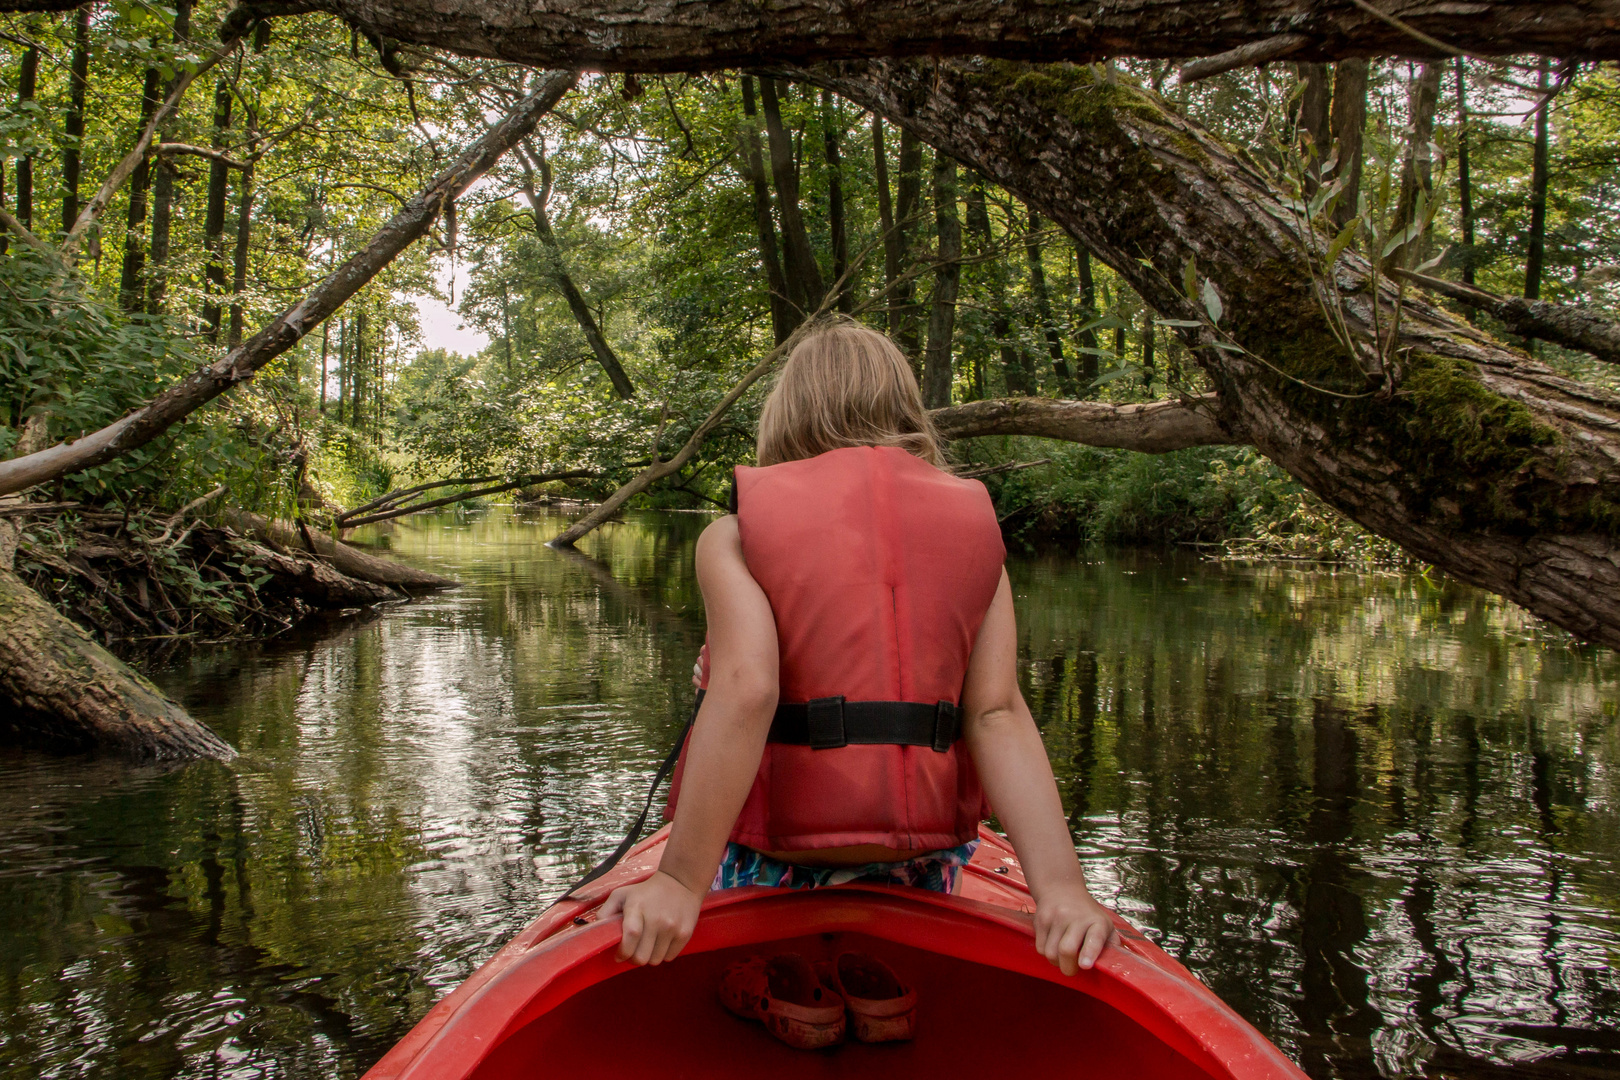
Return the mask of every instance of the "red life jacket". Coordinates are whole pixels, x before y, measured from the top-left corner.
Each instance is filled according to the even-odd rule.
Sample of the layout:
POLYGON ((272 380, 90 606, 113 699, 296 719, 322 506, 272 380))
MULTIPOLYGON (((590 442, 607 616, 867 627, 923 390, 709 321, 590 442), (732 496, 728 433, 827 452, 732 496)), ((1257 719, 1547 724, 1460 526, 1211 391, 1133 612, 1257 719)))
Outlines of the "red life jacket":
MULTIPOLYGON (((982 483, 960 480, 897 447, 853 447, 769 467, 736 469, 739 530, 746 565, 773 605, 780 650, 780 702, 789 705, 839 697, 850 703, 893 702, 956 706, 979 627, 998 586, 1005 552, 992 504, 982 483)), ((974 767, 959 737, 947 746, 872 744, 822 749, 771 741, 730 839, 761 851, 791 851, 873 844, 899 850, 931 850, 955 846, 971 840, 989 811, 974 767)), ((678 798, 682 767, 672 783, 668 815, 678 798)))

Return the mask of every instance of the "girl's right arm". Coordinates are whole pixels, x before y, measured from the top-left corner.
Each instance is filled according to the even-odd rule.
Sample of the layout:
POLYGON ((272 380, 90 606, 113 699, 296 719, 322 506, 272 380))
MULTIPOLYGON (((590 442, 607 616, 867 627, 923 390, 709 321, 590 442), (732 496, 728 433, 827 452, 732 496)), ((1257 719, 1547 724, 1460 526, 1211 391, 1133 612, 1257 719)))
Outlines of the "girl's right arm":
POLYGON ((615 890, 603 907, 603 917, 624 914, 619 959, 647 965, 675 958, 691 937, 702 901, 716 872, 728 838, 757 774, 777 703, 779 659, 775 619, 767 597, 747 569, 734 515, 711 523, 697 542, 696 567, 705 606, 710 657, 709 685, 690 736, 676 814, 658 871, 645 881, 615 890))
POLYGON ((1010 582, 1003 570, 997 592, 981 626, 969 664, 963 692, 964 737, 986 793, 1015 848, 1036 904, 1036 948, 1067 975, 1092 966, 1114 933, 1111 915, 1089 894, 1068 828, 1053 773, 1037 728, 1018 687, 1016 670, 1017 632, 1010 582))

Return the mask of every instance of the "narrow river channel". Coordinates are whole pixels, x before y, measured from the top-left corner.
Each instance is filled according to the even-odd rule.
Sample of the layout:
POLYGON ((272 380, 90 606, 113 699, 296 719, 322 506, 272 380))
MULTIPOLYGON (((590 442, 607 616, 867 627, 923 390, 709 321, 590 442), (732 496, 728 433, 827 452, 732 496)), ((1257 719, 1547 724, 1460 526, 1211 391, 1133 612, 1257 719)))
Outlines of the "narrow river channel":
MULTIPOLYGON (((465 588, 248 647, 203 650, 157 680, 243 751, 237 763, 163 770, 0 752, 0 1078, 356 1077, 419 1017, 617 841, 690 704, 689 671, 704 625, 690 559, 704 516, 635 513, 565 554, 542 547, 562 518, 497 506, 486 512, 411 518, 373 540, 409 561, 460 578, 465 588)), ((1493 596, 1412 575, 1225 566, 1176 555, 1112 552, 1012 558, 1025 692, 1043 731, 1093 886, 1317 1077, 1620 1077, 1620 657, 1573 644, 1493 596)))

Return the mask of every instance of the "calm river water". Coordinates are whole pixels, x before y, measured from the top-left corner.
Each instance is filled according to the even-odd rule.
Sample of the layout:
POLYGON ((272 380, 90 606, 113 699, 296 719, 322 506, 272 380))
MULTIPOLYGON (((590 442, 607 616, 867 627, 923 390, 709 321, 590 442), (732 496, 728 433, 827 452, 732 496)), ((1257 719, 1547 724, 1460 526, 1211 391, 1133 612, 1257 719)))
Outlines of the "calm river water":
MULTIPOLYGON (((540 546, 562 519, 498 507, 484 514, 411 518, 380 539, 409 561, 460 577, 467 587, 260 646, 208 652, 158 675, 165 688, 242 749, 238 762, 165 771, 0 752, 0 1077, 354 1077, 616 841, 689 704, 688 674, 703 626, 689 556, 703 516, 634 514, 565 555, 540 546)), ((1012 559, 1026 694, 1042 727, 1094 886, 1317 1077, 1620 1077, 1620 658, 1571 644, 1491 596, 1415 576, 1222 566, 1180 557, 1113 553, 1012 559)))

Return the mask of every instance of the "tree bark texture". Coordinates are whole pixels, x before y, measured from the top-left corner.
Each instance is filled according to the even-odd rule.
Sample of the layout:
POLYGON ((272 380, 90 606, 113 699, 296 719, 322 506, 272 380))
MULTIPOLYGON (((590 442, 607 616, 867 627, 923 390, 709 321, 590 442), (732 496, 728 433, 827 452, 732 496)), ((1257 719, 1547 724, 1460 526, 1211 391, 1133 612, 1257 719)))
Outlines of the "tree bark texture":
POLYGON ((1330 123, 1332 91, 1329 65, 1320 62, 1297 64, 1297 72, 1301 85, 1296 127, 1301 145, 1306 152, 1308 186, 1314 191, 1318 177, 1320 163, 1330 154, 1332 137, 1330 123))
MULTIPOLYGON (((822 85, 893 120, 1023 197, 1109 264, 1154 308, 1173 319, 1200 320, 1203 314, 1178 285, 1190 258, 1225 299, 1224 335, 1247 351, 1213 350, 1208 326, 1185 335, 1219 395, 1218 424, 1232 439, 1252 444, 1353 520, 1464 580, 1495 591, 1583 637, 1620 646, 1620 398, 1562 377, 1418 298, 1407 296, 1393 356, 1393 393, 1382 393, 1330 332, 1296 217, 1276 200, 1264 174, 1151 93, 1078 67, 1034 68, 994 61, 873 61, 795 70, 792 77, 822 85)), ((1347 252, 1330 269, 1344 298, 1343 314, 1357 337, 1370 337, 1376 298, 1387 326, 1397 287, 1386 282, 1374 298, 1367 261, 1347 252)))
POLYGON ((956 304, 961 272, 961 226, 957 215, 956 178, 956 163, 948 154, 936 155, 933 172, 933 195, 935 208, 937 239, 935 281, 927 333, 922 389, 925 406, 932 409, 950 405, 953 374, 952 359, 956 304))
MULTIPOLYGON (((1076 245, 1076 250, 1082 321, 1088 322, 1098 316, 1096 299, 1097 293, 1090 251, 1082 245, 1076 245)), ((1079 356, 1080 373, 1079 378, 1081 392, 1089 396, 1100 373, 1100 366, 1098 353, 1099 341, 1094 329, 1082 329, 1079 334, 1080 351, 1079 356)))
POLYGON ((949 440, 992 435, 1019 435, 1051 438, 1092 446, 1114 448, 1157 454, 1196 446, 1229 445, 1235 442, 1214 419, 1218 404, 1211 398, 1123 405, 1038 398, 1004 398, 973 402, 932 411, 930 416, 941 436, 949 440))
POLYGON ((0 622, 7 631, 0 635, 0 698, 11 706, 0 710, 0 740, 62 751, 102 750, 138 759, 177 760, 196 758, 232 759, 236 752, 216 734, 186 714, 181 707, 99 645, 8 570, 0 569, 0 622))
POLYGON ((74 16, 74 46, 70 62, 69 104, 63 122, 62 199, 62 233, 71 231, 78 215, 86 99, 90 51, 89 35, 90 11, 88 4, 79 8, 74 16))
POLYGON ((895 224, 884 134, 884 123, 881 115, 873 114, 872 135, 874 168, 873 173, 884 245, 886 316, 890 337, 899 338, 901 312, 895 290, 895 282, 901 273, 903 254, 903 240, 895 224))
MULTIPOLYGON (((313 543, 314 552, 335 571, 357 581, 409 592, 457 587, 455 580, 414 568, 390 559, 379 558, 313 529, 309 530, 307 539, 296 525, 239 510, 231 515, 231 521, 240 531, 261 541, 288 549, 305 550, 313 543)), ((378 599, 390 599, 390 595, 379 595, 378 599)))
MULTIPOLYGON (((1291 60, 1308 61, 1375 55, 1444 56, 1432 44, 1351 0, 1133 0, 1114 4, 979 0, 873 0, 855 7, 835 0, 794 0, 765 8, 746 0, 715 0, 697 5, 664 0, 561 0, 543 5, 498 0, 264 0, 239 7, 227 21, 227 31, 245 29, 255 18, 314 10, 330 12, 373 34, 451 51, 535 65, 621 72, 679 72, 889 56, 984 56, 1033 62, 1087 62, 1122 56, 1177 58, 1217 54, 1291 34, 1302 38, 1287 51, 1291 60)), ((1496 0, 1490 3, 1388 4, 1406 27, 1476 56, 1539 53, 1585 59, 1620 59, 1620 4, 1613 0, 1496 0)), ((68 0, 3 0, 0 9, 61 4, 68 0)))
MULTIPOLYGON (((156 160, 156 171, 153 182, 152 228, 148 277, 147 310, 155 315, 161 311, 164 303, 167 283, 167 264, 170 252, 176 172, 171 158, 159 155, 156 160)), ((189 39, 192 4, 189 0, 177 0, 173 25, 175 42, 179 44, 189 39)), ((178 73, 164 88, 165 101, 173 92, 181 77, 178 73)), ((170 111, 161 126, 172 130, 176 111, 170 111)))
MULTIPOLYGON (((240 346, 245 329, 245 309, 244 302, 251 237, 255 171, 251 163, 240 172, 236 226, 232 262, 231 292, 233 299, 229 309, 229 321, 226 346, 233 351, 240 346)), ((248 110, 245 127, 248 147, 253 148, 256 142, 258 119, 256 109, 248 110)))
POLYGON ((507 150, 533 131, 541 118, 575 84, 576 74, 561 73, 548 76, 534 93, 469 148, 398 211, 361 250, 249 340, 231 350, 219 360, 185 377, 146 405, 114 423, 79 440, 0 462, 0 494, 10 493, 112 460, 129 450, 146 443, 215 397, 252 377, 265 364, 288 349, 317 326, 430 227, 445 204, 490 168, 507 150))
POLYGON ((787 282, 782 264, 770 202, 770 193, 763 161, 763 146, 756 120, 757 110, 753 77, 745 75, 741 80, 744 109, 746 120, 742 138, 752 192, 758 232, 761 262, 766 276, 775 343, 779 344, 787 339, 796 323, 788 297, 787 282))

